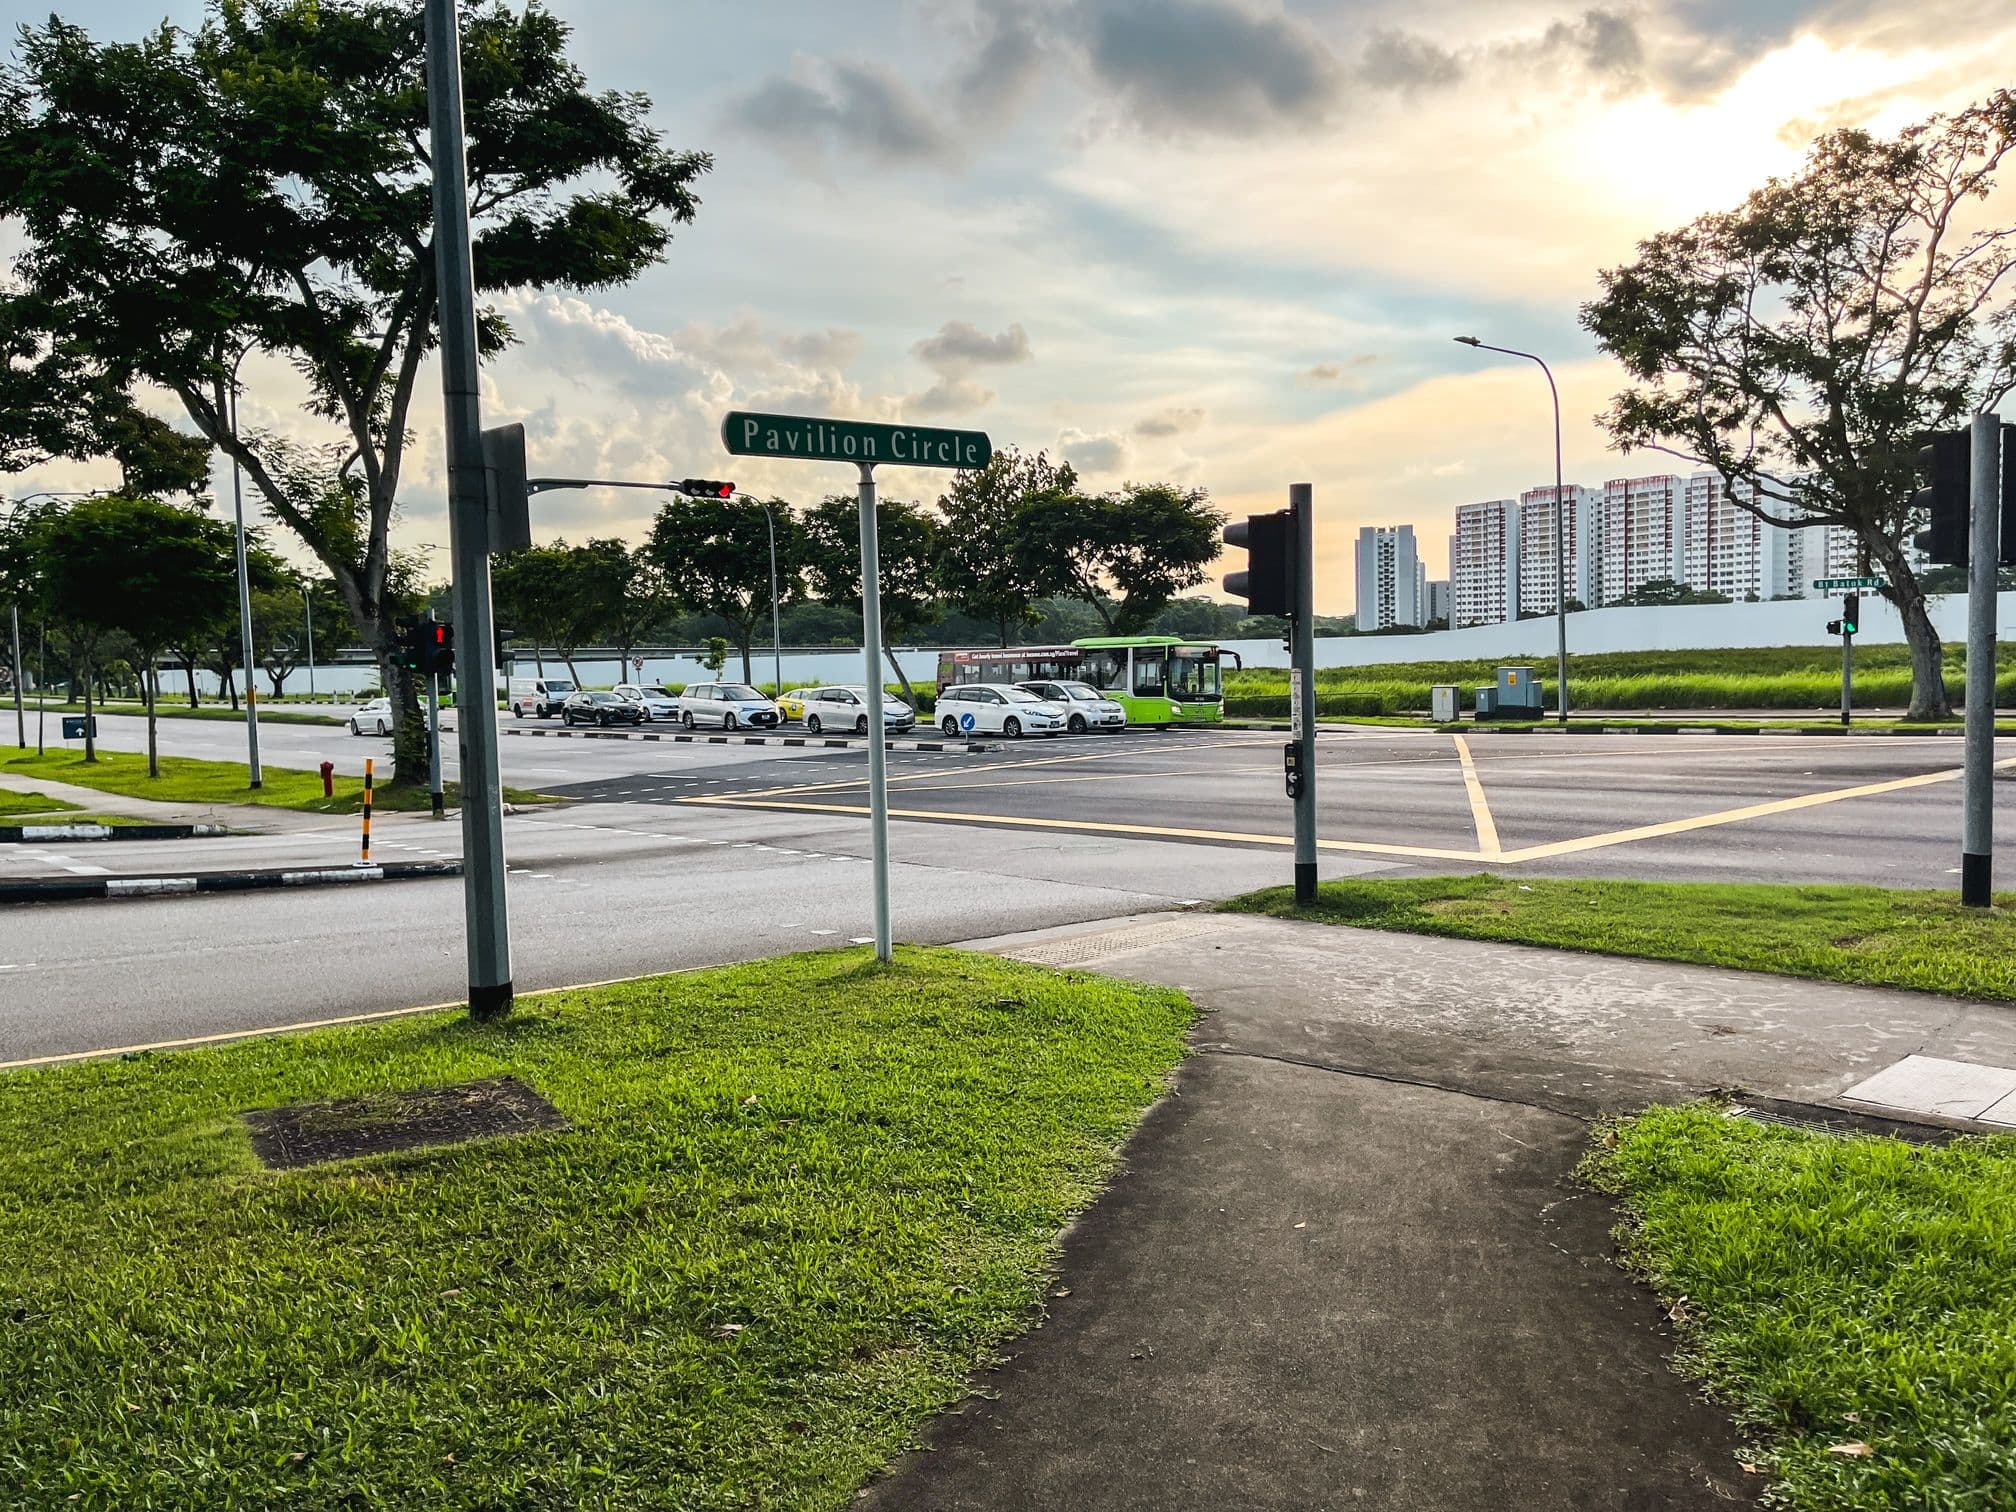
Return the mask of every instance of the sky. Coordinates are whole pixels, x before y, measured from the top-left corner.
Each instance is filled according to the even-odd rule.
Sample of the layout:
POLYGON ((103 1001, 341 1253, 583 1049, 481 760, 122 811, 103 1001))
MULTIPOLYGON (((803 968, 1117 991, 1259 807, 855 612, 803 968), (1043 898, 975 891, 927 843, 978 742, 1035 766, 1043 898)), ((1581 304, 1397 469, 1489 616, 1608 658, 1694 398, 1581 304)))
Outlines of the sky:
MULTIPOLYGON (((646 92, 668 144, 713 153, 695 224, 678 230, 665 263, 619 291, 526 293, 502 301, 521 344, 485 369, 485 422, 525 421, 534 473, 640 478, 717 477, 805 504, 853 485, 847 467, 726 458, 718 424, 733 407, 957 426, 1070 460, 1094 489, 1147 480, 1202 486, 1229 516, 1283 506, 1290 483, 1312 482, 1318 509, 1319 612, 1352 610, 1351 543, 1361 525, 1414 524, 1431 577, 1444 575, 1455 506, 1551 482, 1552 432, 1546 382, 1535 365, 1455 345, 1458 334, 1543 354, 1560 384, 1570 482, 1668 469, 1609 451, 1593 419, 1622 380, 1578 325, 1578 308, 1642 237, 1736 202, 1768 175, 1793 171, 1814 134, 1847 123, 1892 130, 2016 81, 2016 7, 2000 0, 1277 0, 552 0, 592 86, 646 92)), ((427 373, 397 540, 415 548, 446 542, 437 374, 427 373)), ((655 504, 650 493, 599 491, 536 496, 535 535, 643 537, 655 504)), ((54 8, 106 39, 200 19, 201 0, 58 0, 54 8)), ((248 359, 243 420, 315 437, 283 364, 248 359)), ((950 475, 884 468, 883 496, 934 499, 950 475)), ((15 491, 105 482, 100 472, 59 463, 15 481, 15 491)), ((0 0, 8 33, 52 7, 0 0)))

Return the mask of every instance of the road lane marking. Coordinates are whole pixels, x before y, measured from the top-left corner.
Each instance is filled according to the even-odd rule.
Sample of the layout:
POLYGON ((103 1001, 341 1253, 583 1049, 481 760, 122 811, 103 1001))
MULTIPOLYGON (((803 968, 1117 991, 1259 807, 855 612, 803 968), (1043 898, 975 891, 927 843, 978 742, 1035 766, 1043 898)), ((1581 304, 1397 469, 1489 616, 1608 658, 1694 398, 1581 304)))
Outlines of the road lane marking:
MULTIPOLYGON (((1498 859, 1514 864, 1546 859, 1704 829, 1850 800, 1958 780, 1965 774, 1961 767, 1899 779, 1785 798, 1704 815, 1523 848, 1503 855, 1498 859)), ((2016 756, 1994 762, 1995 770, 2016 766, 2016 756)))
MULTIPOLYGON (((1108 822, 901 808, 888 809, 891 818, 954 822, 1052 830, 1246 843, 1286 847, 1294 845, 1293 836, 1108 822)), ((870 814, 868 806, 775 799, 766 800, 724 796, 681 799, 688 805, 858 815, 870 814)), ((1397 844, 1319 839, 1318 848, 1359 853, 1472 862, 1486 859, 1479 852, 1397 844)))
MULTIPOLYGON (((891 773, 889 783, 923 781, 942 776, 950 769, 964 775, 1093 761, 1105 761, 1146 754, 1137 747, 1096 752, 1078 751, 1066 755, 994 762, 978 765, 958 766, 933 764, 930 768, 904 773, 891 773)), ((861 786, 866 778, 857 776, 823 783, 791 785, 760 789, 736 796, 742 798, 766 798, 790 794, 812 793, 861 786)), ((1182 750, 1264 746, 1268 742, 1249 740, 1225 740, 1209 742, 1186 742, 1182 750)))
POLYGON ((1453 736, 1477 837, 1480 855, 1486 859, 1494 859, 1502 855, 1500 840, 1465 736, 1458 734, 1453 736))

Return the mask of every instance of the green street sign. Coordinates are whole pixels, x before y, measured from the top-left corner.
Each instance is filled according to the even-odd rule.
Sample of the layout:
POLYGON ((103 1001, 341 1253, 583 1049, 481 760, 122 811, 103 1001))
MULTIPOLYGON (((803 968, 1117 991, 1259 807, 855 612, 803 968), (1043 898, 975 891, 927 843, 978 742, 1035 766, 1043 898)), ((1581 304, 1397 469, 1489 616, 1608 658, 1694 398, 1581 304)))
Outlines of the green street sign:
POLYGON ((723 420, 722 432, 725 449, 733 455, 974 470, 985 466, 992 457, 991 443, 986 433, 907 425, 731 411, 723 420))
POLYGON ((1834 578, 1813 580, 1812 587, 1816 591, 1873 589, 1880 589, 1887 586, 1887 578, 1868 576, 1864 577, 1834 578))

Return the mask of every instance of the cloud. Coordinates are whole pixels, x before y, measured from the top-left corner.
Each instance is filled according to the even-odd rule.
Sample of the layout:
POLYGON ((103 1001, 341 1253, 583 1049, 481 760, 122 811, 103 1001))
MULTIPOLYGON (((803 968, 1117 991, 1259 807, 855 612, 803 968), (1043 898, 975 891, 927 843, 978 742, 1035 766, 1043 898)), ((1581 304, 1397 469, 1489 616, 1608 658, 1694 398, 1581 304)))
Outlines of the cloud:
POLYGON ((817 365, 844 369, 858 358, 863 348, 863 339, 860 333, 852 330, 830 327, 822 331, 784 337, 778 343, 778 350, 788 357, 817 365))
POLYGON ((1029 361, 1033 356, 1025 329, 1020 323, 1014 323, 997 335, 988 336, 968 321, 947 321, 935 335, 920 341, 912 348, 913 354, 940 374, 960 374, 976 366, 1003 365, 1029 361))
POLYGON ((905 415, 929 416, 965 412, 983 407, 996 397, 994 392, 965 377, 949 376, 942 378, 922 393, 910 396, 902 402, 905 415))
POLYGON ((813 155, 866 153, 893 162, 927 161, 947 157, 955 144, 940 114, 918 99, 903 81, 877 65, 846 59, 800 61, 792 76, 768 78, 743 98, 735 115, 744 127, 782 147, 813 155))
POLYGON ((1115 473, 1124 466, 1128 455, 1125 439, 1114 433, 1089 433, 1068 427, 1059 434, 1057 449, 1061 457, 1083 474, 1115 473))
POLYGON ((1012 114, 1025 100, 1041 73, 1044 47, 1029 10, 1017 0, 984 0, 977 13, 981 35, 980 45, 956 75, 951 95, 967 124, 992 124, 1012 114))
POLYGON ((1256 10, 1229 0, 1087 0, 1077 8, 1089 62, 1096 77, 1119 93, 1136 122, 1151 131, 1183 131, 1202 126, 1243 134, 1282 124, 1315 125, 1329 116, 1336 105, 1344 73, 1330 49, 1311 27, 1280 12, 1256 10))
POLYGON ((1416 34, 1388 30, 1375 33, 1362 53, 1356 72, 1361 83, 1403 92, 1424 88, 1446 86, 1462 80, 1465 66, 1456 54, 1416 34))
POLYGON ((1167 438, 1197 429, 1206 419, 1206 411, 1200 407, 1169 407, 1139 420, 1133 428, 1134 434, 1146 438, 1167 438))

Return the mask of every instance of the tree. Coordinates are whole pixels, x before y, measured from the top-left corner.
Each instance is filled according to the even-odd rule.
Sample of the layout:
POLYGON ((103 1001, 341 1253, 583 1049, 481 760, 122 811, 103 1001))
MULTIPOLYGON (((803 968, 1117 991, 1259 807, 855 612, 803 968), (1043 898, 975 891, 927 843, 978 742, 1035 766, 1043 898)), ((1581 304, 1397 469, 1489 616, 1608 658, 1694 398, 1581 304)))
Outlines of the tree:
POLYGON ((1068 462, 1051 463, 1043 452, 1028 457, 1005 447, 982 469, 958 473, 937 506, 943 521, 938 557, 938 583, 946 599, 955 609, 996 625, 1000 645, 1007 646, 1010 627, 1023 628, 1035 622, 1035 605, 1050 589, 1052 574, 1023 547, 1022 521, 1025 511, 1044 500, 1074 495, 1078 484, 1075 471, 1068 462))
MULTIPOLYGON (((436 299, 420 6, 388 0, 211 0, 208 18, 194 33, 165 25, 138 42, 100 45, 63 20, 21 30, 18 60, 0 75, 0 211, 23 235, 16 274, 14 349, 61 353, 85 381, 123 394, 142 382, 173 393, 205 442, 235 457, 265 507, 301 539, 332 575, 358 634, 375 652, 398 714, 395 781, 425 780, 425 738, 415 679, 397 665, 390 528, 399 499, 421 361, 435 342, 436 299), (308 412, 331 428, 331 444, 306 448, 230 425, 237 356, 250 347, 286 359, 308 387, 308 412)), ((639 93, 591 93, 566 54, 568 28, 535 2, 523 10, 494 0, 465 14, 463 44, 469 195, 479 296, 525 287, 591 289, 626 283, 663 257, 674 224, 691 220, 705 154, 669 152, 648 122, 650 102, 639 93)), ((512 334, 492 308, 481 313, 483 349, 494 354, 512 334)))
POLYGON ((617 539, 591 539, 574 553, 570 580, 575 593, 588 606, 594 626, 594 639, 605 640, 619 653, 620 681, 630 679, 633 649, 658 627, 672 606, 662 574, 642 549, 633 549, 617 539))
POLYGON ((576 650, 600 636, 606 615, 603 604, 589 596, 590 548, 569 546, 563 538, 547 546, 536 546, 499 556, 493 566, 492 581, 497 620, 507 621, 518 634, 533 638, 536 658, 541 647, 550 646, 563 658, 576 685, 581 681, 573 663, 576 650))
MULTIPOLYGON (((716 615, 728 628, 742 659, 744 681, 753 681, 751 650, 756 626, 770 614, 772 557, 764 504, 746 497, 694 499, 674 496, 660 509, 643 552, 662 574, 671 598, 688 612, 716 615)), ((800 555, 797 524, 783 500, 770 500, 769 508, 775 529, 778 594, 783 600, 795 596, 800 555)))
POLYGON ((725 667, 728 656, 732 648, 729 641, 723 637, 716 636, 708 638, 700 659, 701 665, 712 675, 718 677, 725 667))
MULTIPOLYGON (((1719 591, 1696 589, 1673 580, 1664 578, 1648 580, 1617 601, 1617 606, 1654 607, 1689 605, 1726 604, 1733 602, 1728 595, 1719 591)), ((1571 599, 1569 612, 1575 612, 1579 606, 1571 599)))
MULTIPOLYGON (((937 521, 916 502, 880 498, 877 503, 878 581, 885 654, 909 702, 915 707, 915 693, 894 652, 894 642, 908 640, 943 617, 943 607, 934 570, 941 530, 937 521)), ((853 496, 831 495, 806 514, 801 523, 801 561, 811 592, 824 604, 851 611, 858 625, 862 609, 862 581, 858 502, 853 496)))
MULTIPOLYGON (((131 639, 146 709, 150 776, 159 777, 154 668, 161 650, 215 616, 217 603, 229 601, 235 590, 235 546, 231 530, 203 513, 150 499, 109 495, 81 501, 50 520, 41 534, 42 573, 54 613, 87 635, 118 629, 131 639)), ((95 747, 87 738, 87 760, 95 760, 95 747)))
POLYGON ((1619 445, 1665 451, 1718 472, 1733 501, 1768 522, 1795 527, 1830 522, 1848 526, 1890 585, 1882 593, 1899 609, 1912 655, 1914 720, 1948 715, 1940 642, 1905 546, 1913 521, 1914 457, 1922 435, 1992 407, 2016 385, 2015 227, 1981 221, 1976 211, 2016 138, 2016 93, 2003 89, 1984 103, 1883 139, 1863 130, 1835 131, 1816 142, 1797 177, 1769 180, 1734 211, 1715 213, 1641 243, 1635 263, 1602 273, 1603 293, 1583 309, 1583 323, 1636 380, 1600 419, 1619 445))
POLYGON ((1221 515, 1211 506, 1203 488, 1180 489, 1171 485, 1129 483, 1116 493, 1094 496, 1058 492, 1030 503, 1018 523, 1017 550, 1025 557, 1029 574, 1048 573, 1052 582, 1097 612, 1109 636, 1142 633, 1180 589, 1197 586, 1220 551, 1221 515))

